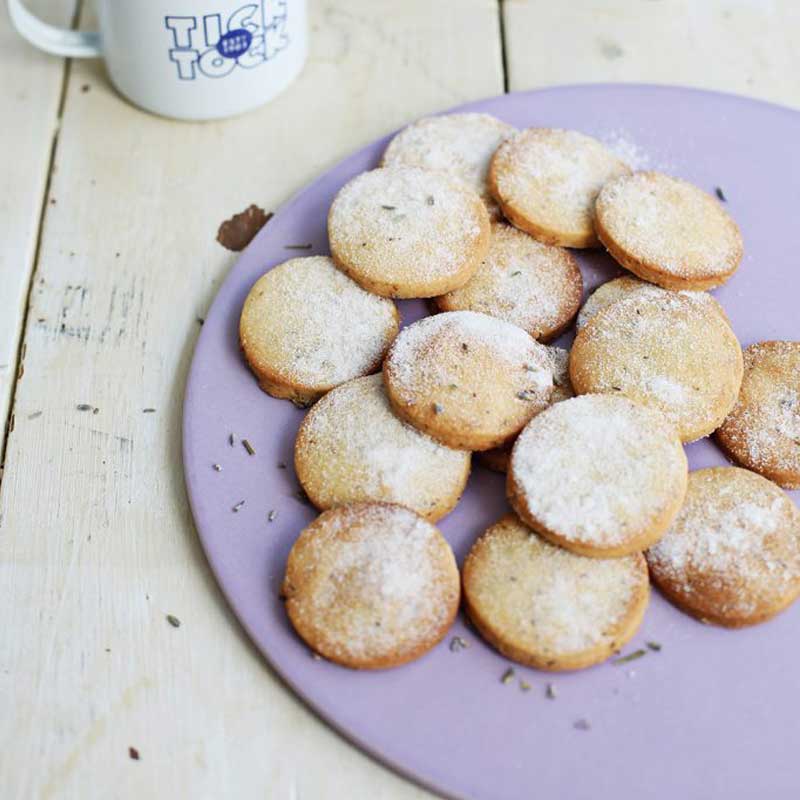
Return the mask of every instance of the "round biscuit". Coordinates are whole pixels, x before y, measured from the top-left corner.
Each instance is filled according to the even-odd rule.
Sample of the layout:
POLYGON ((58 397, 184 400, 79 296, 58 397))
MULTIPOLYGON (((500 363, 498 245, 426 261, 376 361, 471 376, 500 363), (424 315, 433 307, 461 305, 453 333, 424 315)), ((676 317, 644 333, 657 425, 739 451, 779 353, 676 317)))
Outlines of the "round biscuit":
POLYGON ((605 185, 597 198, 595 209, 595 226, 599 239, 616 261, 639 277, 670 289, 704 290, 718 286, 728 280, 738 267, 743 253, 743 244, 739 228, 716 199, 689 182, 649 170, 621 176, 605 185))
POLYGON ((546 349, 520 328, 504 321, 473 311, 446 312, 422 319, 401 331, 385 360, 383 373, 389 399, 394 411, 400 418, 448 446, 468 450, 486 450, 504 443, 521 429, 531 417, 547 405, 552 389, 552 368, 546 349))
POLYGON ((688 442, 710 434, 721 424, 735 403, 742 377, 742 357, 741 348, 731 328, 713 303, 687 293, 648 293, 638 292, 599 311, 577 334, 570 353, 570 378, 577 394, 596 393, 619 394, 660 410, 677 429, 682 440, 688 442))
POLYGON ((420 298, 436 296, 462 286, 471 278, 487 251, 490 239, 489 217, 481 199, 472 189, 449 175, 413 167, 377 168, 355 177, 338 192, 329 210, 328 231, 332 256, 338 267, 364 288, 378 295, 402 298, 420 298))
POLYGON ((459 603, 459 573, 452 550, 437 528, 408 509, 396 505, 373 503, 342 506, 325 512, 300 533, 289 554, 282 590, 288 615, 296 632, 315 653, 344 666, 359 669, 379 669, 397 666, 420 657, 443 638, 455 618, 459 603))
POLYGON ((552 545, 510 514, 502 518, 477 539, 465 561, 463 569, 463 592, 467 613, 481 635, 505 656, 522 664, 550 671, 581 669, 602 662, 631 639, 640 625, 649 600, 649 580, 644 557, 639 553, 616 559, 589 559, 552 545))
POLYGON ((509 501, 522 520, 548 540, 581 555, 604 558, 624 556, 642 550, 656 542, 679 511, 685 495, 688 469, 683 447, 673 427, 657 411, 620 396, 588 395, 564 401, 535 416, 518 437, 511 456, 507 486, 509 501))
POLYGON ((355 379, 336 388, 319 401, 304 418, 295 441, 295 471, 302 487, 315 506, 322 509, 358 502, 379 501, 405 505, 433 523, 454 509, 464 489, 469 475, 471 458, 468 452, 448 448, 399 419, 392 411, 384 388, 382 376, 378 374, 355 379))
POLYGON ((761 476, 738 467, 718 467, 695 471, 690 475, 685 504, 665 535, 646 555, 653 581, 667 598, 688 613, 703 621, 729 627, 740 627, 763 622, 790 605, 800 593, 800 512, 778 486, 761 476))
POLYGON ((367 292, 337 269, 330 257, 316 256, 292 259, 274 267, 257 281, 248 294, 241 313, 239 329, 240 342, 246 359, 264 391, 276 397, 289 399, 301 406, 307 406, 335 386, 356 377, 378 371, 387 348, 399 330, 400 318, 393 302, 367 292))

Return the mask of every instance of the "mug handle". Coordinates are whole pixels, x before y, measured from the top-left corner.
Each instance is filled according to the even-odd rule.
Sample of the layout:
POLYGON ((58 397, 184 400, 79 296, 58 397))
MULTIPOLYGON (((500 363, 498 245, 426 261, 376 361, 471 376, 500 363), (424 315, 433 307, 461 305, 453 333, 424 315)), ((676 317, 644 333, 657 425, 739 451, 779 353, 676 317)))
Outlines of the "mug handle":
POLYGON ((8 0, 8 9, 12 21, 19 34, 29 42, 43 51, 60 56, 79 58, 89 58, 101 56, 100 35, 96 32, 84 32, 61 29, 42 22, 23 6, 21 0, 8 0))

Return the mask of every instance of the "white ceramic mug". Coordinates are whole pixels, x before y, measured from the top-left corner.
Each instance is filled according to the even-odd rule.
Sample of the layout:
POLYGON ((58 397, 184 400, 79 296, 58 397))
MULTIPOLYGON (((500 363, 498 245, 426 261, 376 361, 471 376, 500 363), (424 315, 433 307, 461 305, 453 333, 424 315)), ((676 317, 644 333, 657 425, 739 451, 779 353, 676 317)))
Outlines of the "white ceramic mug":
POLYGON ((100 32, 91 33, 63 30, 45 24, 29 13, 20 0, 8 0, 9 13, 18 31, 33 44, 47 52, 70 57, 103 57, 111 79, 118 91, 140 107, 165 116, 193 120, 218 118, 241 113, 267 102, 292 82, 304 65, 307 53, 307 20, 305 0, 97 0, 100 32))

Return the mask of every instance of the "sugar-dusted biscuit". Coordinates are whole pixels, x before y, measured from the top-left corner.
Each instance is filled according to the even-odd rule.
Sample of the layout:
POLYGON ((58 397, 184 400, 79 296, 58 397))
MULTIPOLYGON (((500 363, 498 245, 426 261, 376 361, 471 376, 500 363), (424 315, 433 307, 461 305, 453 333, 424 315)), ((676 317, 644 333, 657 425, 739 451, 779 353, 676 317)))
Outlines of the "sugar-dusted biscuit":
POLYGON ((481 312, 518 325, 538 340, 545 342, 554 339, 571 323, 579 308, 583 292, 583 283, 580 270, 574 257, 565 249, 540 243, 527 234, 505 223, 495 223, 492 227, 491 241, 488 252, 471 279, 463 286, 437 298, 437 306, 444 311, 471 310, 481 312))
POLYGON ((264 391, 276 397, 289 399, 300 405, 307 405, 338 384, 378 370, 384 355, 399 329, 399 315, 393 302, 367 292, 336 268, 329 257, 294 258, 271 269, 254 284, 245 301, 240 319, 239 335, 245 357, 264 391))
POLYGON ((282 590, 289 618, 297 633, 313 651, 334 662, 356 669, 376 669, 396 666, 418 658, 443 638, 459 610, 459 573, 452 550, 437 528, 406 508, 392 504, 372 503, 343 506, 324 512, 301 533, 290 551, 282 590))
POLYGON ((399 417, 448 446, 468 450, 486 450, 502 444, 517 433, 531 417, 547 406, 552 390, 552 369, 546 348, 517 326, 476 311, 443 312, 423 319, 402 330, 385 359, 383 375, 392 408, 399 417))
POLYGON ((471 188, 447 174, 413 167, 390 167, 364 172, 346 184, 337 194, 329 211, 328 230, 331 253, 338 267, 364 288, 379 295, 400 298, 432 297, 462 286, 471 278, 487 251, 490 239, 489 217, 481 199, 471 188))
POLYGON ((744 350, 744 376, 736 405, 716 433, 717 440, 729 456, 744 466, 756 471, 787 489, 800 488, 800 341, 768 341, 752 345, 744 350))
MULTIPOLYGON (((560 347, 549 345, 547 349, 553 369, 553 389, 550 399, 550 405, 560 402, 574 396, 570 380, 568 367, 569 351, 560 347)), ((479 453, 478 458, 483 465, 496 472, 507 472, 513 446, 515 439, 513 439, 499 447, 479 453)))
POLYGON ((629 641, 639 627, 649 600, 649 580, 644 557, 639 553, 616 559, 589 559, 550 544, 512 515, 507 515, 492 526, 475 542, 464 563, 463 588, 467 613, 481 635, 504 655, 523 664, 545 670, 571 670, 584 668, 603 661, 629 641))
POLYGON ((736 337, 716 305, 687 293, 646 293, 638 292, 599 311, 578 333, 571 349, 570 376, 576 394, 595 393, 619 394, 660 410, 677 429, 684 443, 710 434, 721 424, 735 403, 742 377, 742 352, 736 337))
POLYGON ((602 187, 607 181, 630 172, 629 167, 599 141, 575 131, 540 128, 530 128, 505 141, 497 150, 490 165, 489 186, 505 217, 518 227, 544 243, 579 248, 598 246, 593 221, 595 200, 602 187))
POLYGON ((377 501, 396 503, 408 507, 432 522, 438 520, 454 508, 464 489, 470 470, 470 453, 444 446, 396 417, 390 407, 381 375, 370 375, 344 384, 331 391, 310 410, 300 427, 295 444, 295 466, 297 477, 310 500, 321 510, 356 502, 377 501))
POLYGON ((653 580, 665 596, 688 613, 703 621, 730 627, 739 627, 764 622, 791 604, 800 593, 800 512, 780 488, 762 476, 737 467, 719 467, 699 470, 690 474, 685 504, 665 535, 646 555, 653 580))
MULTIPOLYGON (((583 328, 596 313, 617 301, 626 298, 635 293, 641 293, 653 295, 670 291, 630 275, 623 275, 601 285, 593 291, 582 307, 577 317, 576 324, 577 331, 583 328)), ((712 306, 728 321, 728 317, 723 308, 713 296, 705 292, 681 290, 681 293, 712 306)))
POLYGON ((546 539, 578 554, 595 557, 617 557, 644 550, 662 535, 681 507, 687 484, 687 461, 678 434, 659 412, 621 396, 587 395, 556 404, 533 419, 517 438, 510 461, 507 486, 510 503, 522 520, 546 539))
POLYGON ((467 112, 427 117, 410 124, 393 137, 383 154, 381 167, 412 166, 449 173, 463 181, 479 194, 493 215, 497 217, 496 207, 488 189, 487 180, 490 161, 498 146, 517 131, 514 127, 488 114, 467 112))
POLYGON ((595 209, 595 227, 600 240, 615 260, 639 277, 670 289, 708 289, 724 283, 737 269, 743 253, 743 243, 738 227, 716 199, 690 183, 661 173, 649 171, 622 176, 606 184, 598 196, 595 209))

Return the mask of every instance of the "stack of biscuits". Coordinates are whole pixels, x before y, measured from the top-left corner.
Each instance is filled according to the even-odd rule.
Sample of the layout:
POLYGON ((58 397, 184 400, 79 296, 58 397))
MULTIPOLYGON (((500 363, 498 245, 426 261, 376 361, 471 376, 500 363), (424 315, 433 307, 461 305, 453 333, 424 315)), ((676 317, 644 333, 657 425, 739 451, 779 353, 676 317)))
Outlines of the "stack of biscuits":
POLYGON ((604 660, 633 637, 647 608, 651 579, 670 601, 702 621, 736 628, 767 620, 800 596, 800 512, 781 488, 800 488, 800 342, 769 341, 742 349, 722 306, 707 292, 732 277, 744 253, 739 229, 717 199, 684 180, 653 171, 635 172, 599 141, 576 131, 535 128, 520 131, 489 115, 468 113, 420 119, 391 139, 380 165, 342 186, 328 213, 330 255, 292 259, 268 271, 251 289, 241 314, 240 337, 245 356, 264 391, 309 409, 294 444, 297 477, 320 516, 299 535, 289 556, 282 589, 293 628, 317 654, 345 666, 369 669, 396 666, 421 656, 445 636, 461 604, 484 640, 516 662, 548 670, 579 669, 604 660), (508 512, 475 541, 459 573, 452 550, 434 524, 457 505, 470 473, 472 452, 487 468, 507 472, 508 512), (571 249, 603 247, 625 271, 584 299, 583 277, 571 249), (688 472, 684 444, 713 434, 729 458, 741 465, 688 472), (433 313, 402 329, 395 298, 429 298, 433 313), (576 323, 571 351, 548 344, 576 323))

